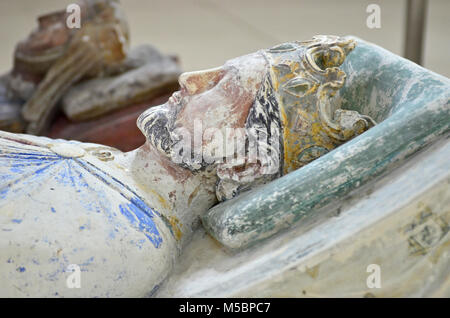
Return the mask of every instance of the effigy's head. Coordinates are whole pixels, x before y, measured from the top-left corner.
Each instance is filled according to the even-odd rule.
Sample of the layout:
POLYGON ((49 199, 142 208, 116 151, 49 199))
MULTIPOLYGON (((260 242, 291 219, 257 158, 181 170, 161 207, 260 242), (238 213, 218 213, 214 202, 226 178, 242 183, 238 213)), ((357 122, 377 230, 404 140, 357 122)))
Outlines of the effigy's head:
POLYGON ((346 74, 338 68, 355 46, 354 40, 333 36, 315 36, 312 40, 300 42, 290 42, 227 61, 223 66, 205 71, 183 73, 179 78, 180 90, 171 97, 166 104, 148 109, 138 118, 138 126, 152 146, 178 164, 194 172, 214 167, 218 177, 216 193, 219 200, 228 199, 255 185, 267 182, 301 167, 369 128, 368 118, 355 112, 337 109, 332 97, 344 85, 346 74))

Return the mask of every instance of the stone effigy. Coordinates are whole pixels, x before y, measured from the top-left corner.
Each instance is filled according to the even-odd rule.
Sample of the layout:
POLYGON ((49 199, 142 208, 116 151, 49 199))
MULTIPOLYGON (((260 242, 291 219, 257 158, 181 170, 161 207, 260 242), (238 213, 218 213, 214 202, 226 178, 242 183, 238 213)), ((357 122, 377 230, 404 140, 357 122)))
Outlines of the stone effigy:
POLYGON ((122 64, 122 67, 127 70, 115 76, 96 78, 84 81, 70 88, 62 99, 62 108, 65 114, 70 120, 79 122, 99 117, 128 105, 132 105, 158 96, 162 93, 175 88, 174 81, 177 85, 177 79, 180 73, 180 68, 170 56, 162 55, 157 49, 150 45, 142 45, 136 47, 131 50, 122 64))
MULTIPOLYGON (((117 73, 121 66, 121 62, 125 60, 128 47, 129 35, 127 23, 116 1, 87 1, 82 9, 81 28, 77 29, 70 29, 66 27, 65 12, 61 12, 59 17, 55 17, 46 23, 41 23, 41 28, 37 33, 32 33, 30 41, 24 42, 25 47, 19 44, 17 57, 23 58, 19 62, 28 63, 27 51, 33 48, 33 44, 42 45, 39 37, 41 33, 45 34, 48 29, 55 33, 55 26, 59 26, 57 30, 61 37, 62 43, 50 48, 53 54, 57 49, 56 59, 50 65, 41 82, 37 85, 36 89, 23 107, 22 112, 24 119, 31 123, 27 127, 27 133, 41 134, 49 123, 50 117, 58 100, 62 97, 69 87, 84 77, 117 73), (31 43, 31 48, 27 47, 27 43, 31 43)), ((50 46, 55 44, 55 37, 51 36, 50 46)), ((31 53, 31 63, 37 58, 31 53)), ((40 59, 38 64, 42 65, 40 59)))
POLYGON ((157 294, 162 297, 426 297, 448 297, 450 293, 449 241, 450 237, 450 160, 450 143, 448 138, 450 130, 450 83, 449 79, 419 66, 374 44, 352 37, 358 45, 340 67, 348 76, 345 84, 336 94, 336 105, 368 115, 378 122, 376 126, 304 167, 260 187, 214 206, 202 218, 207 234, 202 230, 197 231, 168 279, 157 294))
POLYGON ((14 67, 10 73, 2 77, 1 87, 2 105, 0 109, 0 129, 16 132, 25 132, 38 135, 46 135, 51 129, 52 123, 60 108, 71 122, 93 120, 119 109, 140 103, 173 91, 177 86, 177 79, 180 73, 180 68, 174 58, 160 53, 157 49, 150 45, 143 45, 129 50, 129 30, 123 11, 117 0, 83 0, 80 4, 80 28, 69 28, 66 24, 69 14, 65 11, 58 11, 38 17, 38 27, 25 40, 18 43, 14 55, 14 67))
POLYGON ((379 47, 358 40, 357 54, 353 54, 341 67, 348 75, 347 83, 338 93, 337 105, 368 115, 381 123, 365 134, 365 138, 357 138, 310 165, 284 178, 275 181, 270 186, 215 207, 203 217, 204 224, 210 234, 223 244, 232 249, 240 249, 271 236, 285 228, 306 220, 314 215, 317 210, 330 205, 337 206, 337 202, 369 181, 385 173, 415 153, 439 139, 448 132, 450 123, 449 112, 449 79, 425 70, 379 47))
POLYGON ((172 96, 166 104, 148 109, 138 118, 138 126, 148 141, 141 147, 126 153, 101 145, 0 132, 0 215, 2 252, 0 256, 1 296, 140 296, 153 295, 170 272, 182 248, 188 243, 199 224, 200 216, 219 201, 229 200, 305 165, 372 127, 375 123, 369 116, 339 108, 334 99, 336 94, 344 85, 346 74, 339 68, 355 45, 354 39, 320 35, 309 41, 287 43, 228 61, 220 68, 182 74, 179 79, 181 89, 172 96), (68 273, 78 267, 82 288, 68 288, 68 273))
POLYGON ((101 145, 6 133, 0 133, 0 214, 1 232, 0 279, 2 296, 242 296, 448 296, 449 182, 449 80, 357 38, 320 36, 309 41, 287 43, 228 61, 224 66, 206 71, 186 73, 180 76, 181 90, 173 95, 166 104, 149 109, 139 117, 138 125, 148 141, 142 147, 126 153, 101 145), (381 265, 382 289, 369 287, 367 270, 381 265), (209 236, 198 226, 200 217, 207 232, 209 236))

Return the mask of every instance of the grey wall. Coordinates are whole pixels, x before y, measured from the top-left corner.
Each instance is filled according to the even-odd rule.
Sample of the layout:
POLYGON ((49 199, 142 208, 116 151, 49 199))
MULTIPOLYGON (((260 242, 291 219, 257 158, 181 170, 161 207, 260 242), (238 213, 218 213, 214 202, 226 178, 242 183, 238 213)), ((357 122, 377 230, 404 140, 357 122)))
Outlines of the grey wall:
MULTIPOLYGON (((339 35, 352 34, 380 45, 397 54, 402 54, 405 19, 406 0, 400 0, 225 0, 122 0, 129 20, 132 45, 143 43, 152 43, 165 52, 179 54, 184 70, 197 70, 221 65, 225 60, 285 41, 307 39, 316 34, 335 34, 339 35), (367 16, 366 9, 369 3, 379 4, 381 8, 381 29, 369 29, 366 25, 367 16)), ((61 0, 0 0, 0 36, 2 47, 0 54, 0 72, 7 71, 11 65, 14 46, 18 40, 24 38, 36 24, 35 18, 38 14, 55 10, 75 1, 61 0)), ((448 16, 450 9, 450 0, 429 0, 425 41, 424 66, 450 78, 450 20, 448 16)))

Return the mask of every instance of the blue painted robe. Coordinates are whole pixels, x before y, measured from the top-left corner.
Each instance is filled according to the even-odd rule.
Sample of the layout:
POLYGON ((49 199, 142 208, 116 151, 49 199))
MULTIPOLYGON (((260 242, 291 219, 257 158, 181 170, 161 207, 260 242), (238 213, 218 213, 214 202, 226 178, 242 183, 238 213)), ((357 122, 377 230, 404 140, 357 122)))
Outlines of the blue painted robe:
POLYGON ((170 226, 163 216, 146 204, 136 188, 115 176, 113 163, 103 162, 94 155, 99 150, 120 152, 104 146, 0 132, 0 242, 2 251, 0 257, 0 285, 5 286, 0 292, 0 296, 75 296, 99 297, 116 296, 143 296, 153 294, 173 263, 176 248, 170 226), (84 150, 85 154, 79 157, 64 156, 51 150, 54 144, 69 143, 84 150), (81 288, 72 287, 77 280, 81 280, 81 288))

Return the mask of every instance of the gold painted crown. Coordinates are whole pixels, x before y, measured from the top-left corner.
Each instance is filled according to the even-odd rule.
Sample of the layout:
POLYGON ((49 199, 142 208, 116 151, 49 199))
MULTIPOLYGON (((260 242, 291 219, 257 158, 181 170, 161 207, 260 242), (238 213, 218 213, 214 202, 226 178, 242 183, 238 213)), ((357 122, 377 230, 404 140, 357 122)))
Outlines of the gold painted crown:
POLYGON ((368 119, 356 112, 337 109, 332 99, 335 94, 345 83, 346 74, 338 67, 344 62, 346 57, 355 48, 355 40, 333 36, 326 36, 320 35, 308 41, 284 43, 264 51, 265 56, 269 59, 272 84, 279 103, 279 108, 283 133, 283 142, 284 154, 283 175, 299 168, 333 149, 354 136, 366 130, 369 126, 368 119))

